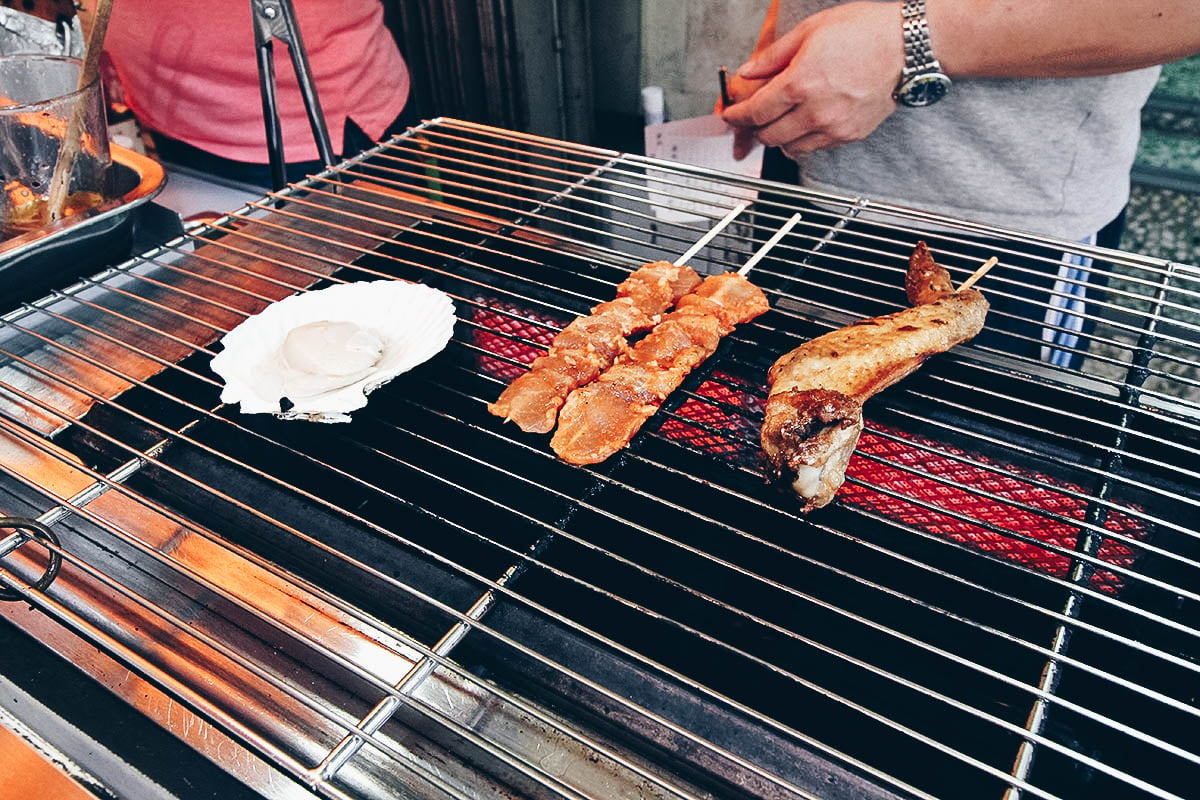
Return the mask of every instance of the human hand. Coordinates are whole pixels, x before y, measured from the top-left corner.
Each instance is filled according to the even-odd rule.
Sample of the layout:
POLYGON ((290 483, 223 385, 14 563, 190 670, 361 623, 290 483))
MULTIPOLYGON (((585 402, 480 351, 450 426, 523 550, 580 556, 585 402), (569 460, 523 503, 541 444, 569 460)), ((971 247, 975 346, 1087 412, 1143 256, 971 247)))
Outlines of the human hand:
MULTIPOLYGON (((900 3, 855 2, 832 7, 807 18, 768 47, 756 53, 730 80, 730 86, 751 87, 749 95, 730 93, 737 102, 722 111, 724 120, 743 131, 739 140, 745 144, 751 135, 766 145, 780 146, 790 157, 863 139, 896 109, 892 95, 904 61, 900 3)), ((738 152, 735 140, 735 157, 743 157, 746 151, 738 152)))
MULTIPOLYGON (((718 98, 714 107, 714 114, 722 114, 725 109, 748 99, 760 88, 766 84, 767 80, 750 80, 735 73, 727 77, 725 83, 726 93, 730 100, 730 105, 726 106, 722 98, 718 98)), ((748 156, 755 144, 755 132, 754 128, 734 126, 733 155, 735 160, 739 161, 748 156)))

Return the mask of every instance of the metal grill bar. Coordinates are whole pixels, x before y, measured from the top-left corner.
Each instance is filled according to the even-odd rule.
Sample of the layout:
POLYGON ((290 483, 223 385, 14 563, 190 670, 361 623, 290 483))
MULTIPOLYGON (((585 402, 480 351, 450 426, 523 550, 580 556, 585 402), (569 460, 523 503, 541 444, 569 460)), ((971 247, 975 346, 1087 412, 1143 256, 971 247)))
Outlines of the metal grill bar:
MULTIPOLYGON (((154 615, 161 617, 180 631, 202 639, 206 645, 249 670, 279 690, 306 704, 312 711, 324 714, 325 710, 321 705, 297 693, 273 675, 229 648, 218 640, 191 631, 184 620, 171 617, 151 601, 136 596, 106 575, 68 553, 52 547, 48 547, 100 582, 131 600, 154 615)), ((411 689, 411 683, 421 673, 428 674, 429 664, 451 669, 470 681, 471 676, 447 661, 440 646, 422 653, 422 660, 396 687, 389 687, 351 661, 317 644, 313 643, 329 659, 369 680, 379 689, 387 693, 386 700, 402 701, 405 688, 411 689)), ((292 773, 306 777, 307 784, 324 789, 325 783, 337 769, 336 763, 342 760, 339 750, 335 749, 315 768, 306 768, 292 764, 292 773)), ((170 565, 211 591, 257 615, 265 622, 274 623, 273 617, 263 615, 257 608, 246 604, 237 596, 226 593, 220 585, 180 563, 174 562, 170 565)), ((360 744, 372 744, 378 749, 386 749, 371 737, 377 731, 366 725, 354 725, 329 717, 329 721, 339 725, 360 744)), ((68 498, 51 498, 60 504, 56 508, 68 511, 99 525, 106 523, 68 498)), ((221 719, 256 746, 274 753, 278 756, 282 752, 273 747, 264 747, 264 742, 245 729, 240 729, 235 718, 222 714, 215 714, 221 719)), ((141 543, 136 537, 125 537, 126 542, 146 556, 158 560, 163 559, 163 555, 141 543)), ((103 485, 116 490, 119 485, 114 478, 93 473, 97 486, 103 485)), ((556 783, 548 776, 544 776, 545 786, 572 796, 576 795, 569 787, 556 783)), ((473 609, 461 618, 460 625, 471 626, 472 622, 485 609, 473 609)), ((20 581, 12 581, 12 573, 0 569, 7 583, 15 583, 21 593, 33 600, 32 593, 22 589, 20 581)), ((476 744, 489 748, 487 741, 479 740, 470 729, 459 726, 459 734, 476 739, 476 744)), ((588 740, 586 744, 600 752, 605 752, 601 742, 588 740)), ((524 704, 523 711, 536 717, 541 713, 534 707, 524 704)), ((137 663, 137 658, 124 652, 123 659, 128 663, 137 663)), ((128 498, 139 502, 148 502, 143 498, 130 494, 128 498)), ((26 438, 18 429, 7 429, 10 433, 26 438)), ((152 507, 156 513, 169 514, 165 508, 152 507)), ((131 470, 123 468, 119 477, 126 477, 131 470)), ((25 439, 27 444, 37 447, 38 441, 25 439)), ((416 650, 425 650, 419 644, 409 643, 416 650)), ((357 614, 357 609, 346 607, 348 613, 357 614)), ((294 536, 303 537, 303 532, 293 530, 294 536)), ((180 525, 188 524, 185 519, 176 519, 180 525)), ((522 702, 516 697, 508 697, 514 703, 522 702)), ((47 449, 46 454, 53 457, 58 455, 47 449)), ((120 651, 119 645, 109 645, 115 651, 120 651)), ((103 638, 101 634, 94 632, 95 639, 103 638)), ((432 598, 425 599, 432 604, 438 602, 432 598)), ((646 774, 647 780, 655 780, 654 776, 646 774)), ((149 673, 153 675, 159 674, 152 668, 149 673)), ((455 613, 449 608, 443 608, 446 612, 455 613)), ((140 460, 142 466, 149 457, 140 460)), ((270 569, 272 564, 263 564, 270 569)), ((633 769, 633 764, 624 764, 633 769)), ((671 790, 667 784, 662 787, 671 790)), ((497 581, 496 587, 503 585, 497 581)))
POLYGON ((1148 488, 1148 487, 1147 486, 1147 488, 1148 488))
MULTIPOLYGON (((23 396, 22 399, 32 405, 36 405, 47 411, 54 411, 49 407, 37 402, 35 398, 28 396, 23 396)), ((364 734, 369 735, 370 731, 357 728, 350 730, 360 738, 364 734)), ((160 432, 166 435, 170 435, 170 431, 166 428, 162 428, 149 419, 143 419, 143 421, 161 428, 160 432)), ((432 650, 424 655, 426 658, 435 659, 440 655, 434 650, 432 650)), ((472 619, 472 615, 468 615, 462 618, 462 624, 471 625, 472 619)), ((220 592, 220 586, 213 584, 207 584, 207 588, 215 592, 220 592)), ((180 440, 187 441, 191 444, 198 446, 203 446, 199 443, 184 437, 178 437, 180 440)), ((203 577, 193 574, 189 574, 189 577, 198 581, 203 581, 203 577)), ((497 582, 491 586, 494 589, 500 589, 504 585, 500 582, 497 582)), ((299 531, 292 531, 293 535, 300 537, 304 537, 303 533, 299 531)), ((94 430, 91 432, 99 436, 104 436, 103 431, 94 430)), ((103 364, 95 363, 92 365, 100 368, 107 369, 103 364)), ((103 476, 96 475, 97 481, 107 481, 103 476)), ((479 575, 473 575, 471 576, 486 582, 486 579, 479 575)), ((86 357, 78 352, 73 352, 70 354, 79 357, 86 357)), ((210 451, 210 454, 216 457, 223 457, 221 454, 210 451)), ((141 549, 145 548, 132 540, 130 544, 133 544, 141 549)), ((154 508, 155 512, 165 513, 165 509, 154 508)), ((320 498, 310 497, 315 502, 324 502, 320 498)), ((227 597, 232 602, 238 602, 238 598, 234 597, 227 597)), ((115 446, 121 446, 121 443, 114 439, 112 442, 115 446)), ((202 409, 194 408, 193 410, 199 413, 205 413, 202 409)), ((93 399, 99 401, 104 399, 93 395, 93 399)), ((398 698, 397 694, 393 694, 389 697, 393 699, 398 698)), ((82 391, 87 391, 82 387, 73 387, 82 391)), ((182 474, 178 477, 188 479, 188 476, 182 474)), ((146 555, 154 555, 153 551, 147 551, 146 555)), ((147 502, 140 498, 134 497, 130 498, 143 501, 141 502, 147 502)), ((523 554, 513 552, 512 555, 516 556, 520 556, 523 554)), ((62 347, 52 341, 47 343, 62 347)), ((185 524, 185 520, 178 520, 180 524, 185 524)), ((254 612, 254 608, 247 608, 248 611, 254 612)), ((74 509, 77 513, 81 513, 81 509, 74 509)), ((426 598, 428 602, 435 602, 430 598, 426 598)), ((273 521, 282 526, 283 522, 273 521)), ((345 666, 352 667, 352 664, 342 664, 345 666)), ((241 466, 249 468, 249 465, 241 464, 241 466)), ((53 377, 53 375, 48 373, 46 377, 53 377)), ((445 611, 451 612, 451 609, 445 608, 445 611)), ((215 646, 215 643, 209 642, 210 645, 215 646)), ((99 521, 93 519, 92 521, 99 523, 99 521)), ((599 747, 599 745, 593 744, 594 747, 599 747)), ((319 772, 325 772, 322 768, 319 772)), ((227 652, 226 655, 233 655, 227 652)), ((181 627, 186 627, 180 623, 181 627)), ((120 376, 124 378, 129 376, 120 376)), ((268 617, 265 621, 269 621, 268 617)), ((441 663, 440 658, 438 663, 441 663)), ((30 364, 29 366, 35 366, 30 364)), ((249 433, 249 431, 244 432, 249 433)))
MULTIPOLYGON (((1095 533, 1104 534, 1103 530, 1094 525, 1091 525, 1086 528, 1095 533)), ((1165 587, 1183 594, 1188 594, 1186 590, 1180 587, 1175 586, 1173 587, 1165 587)), ((1150 491, 1156 491, 1155 487, 1147 485, 1141 485, 1140 488, 1150 491)), ((1154 549, 1152 545, 1143 545, 1137 542, 1128 542, 1131 544, 1137 544, 1144 547, 1149 550, 1153 550, 1154 549)), ((1160 438, 1155 440, 1156 445, 1166 445, 1167 443, 1160 438)), ((1157 551, 1166 557, 1174 557, 1170 553, 1163 551, 1157 551)), ((1024 509, 1025 510, 1037 513, 1035 509, 1025 506, 1024 509)), ((1200 477, 1194 473, 1190 473, 1184 468, 1183 473, 1192 475, 1196 477, 1200 477)), ((1046 412, 1052 411, 1052 409, 1043 407, 1039 410, 1046 412)), ((456 297, 455 300, 461 300, 465 298, 456 297)), ((1118 534, 1114 538, 1121 538, 1118 534)), ((965 390, 972 387, 963 387, 965 390)), ((1189 533, 1188 531, 1180 531, 1182 532, 1189 533)), ((1090 469, 1085 467, 1085 470, 1090 469)), ((484 251, 486 253, 486 247, 484 251)))
MULTIPOLYGON (((1183 339, 1176 339, 1175 343, 1184 343, 1183 339)), ((344 225, 333 225, 337 228, 342 228, 344 225)), ((383 236, 377 236, 376 239, 383 240, 383 236)), ((1162 377, 1166 377, 1166 373, 1159 373, 1162 377)), ((480 266, 477 260, 476 263, 473 263, 474 266, 480 266)), ((859 265, 860 264, 865 264, 865 261, 860 261, 859 265)), ((486 247, 485 250, 486 253, 486 247)), ((1183 306, 1177 306, 1182 307, 1183 306)), ((560 308, 555 308, 558 309, 560 308)))
MULTIPOLYGON (((490 583, 492 590, 504 590, 504 584, 502 579, 493 583, 487 580, 483 575, 473 574, 470 577, 477 579, 486 584, 490 583)), ((198 582, 205 582, 206 588, 217 593, 222 593, 219 585, 207 583, 203 577, 189 572, 188 577, 198 582)), ((52 408, 27 395, 22 395, 21 399, 31 405, 35 405, 45 411, 49 412, 53 412, 52 408)), ((160 433, 166 436, 171 436, 171 431, 149 419, 142 418, 141 421, 151 425, 158 429, 160 433)), ((470 627, 474 627, 481 630, 486 630, 483 627, 473 623, 473 617, 470 613, 460 619, 460 624, 466 625, 470 627)), ((86 355, 77 351, 71 351, 60 344, 50 340, 45 340, 48 344, 62 349, 77 357, 86 358, 86 355)), ((364 735, 369 735, 371 730, 364 728, 353 728, 348 730, 359 739, 364 735)), ((442 664, 444 660, 439 658, 441 654, 435 649, 424 654, 424 658, 436 659, 439 664, 442 664)), ((176 441, 185 441, 197 447, 202 447, 204 446, 200 443, 181 435, 173 437, 176 441)), ((93 366, 110 371, 115 372, 101 363, 93 362, 93 366)), ((147 549, 135 540, 130 540, 130 543, 139 549, 144 550, 147 549)), ((389 695, 389 699, 399 699, 398 693, 399 689, 394 689, 392 694, 389 695)), ((290 532, 296 536, 302 538, 307 538, 303 532, 296 530, 290 532)), ((209 454, 218 458, 226 458, 223 454, 210 450, 209 454)), ((101 437, 108 438, 101 430, 91 430, 92 433, 101 437)), ((509 555, 520 558, 524 558, 523 554, 512 550, 509 555)), ((324 503, 322 499, 311 495, 309 499, 317 503, 324 503)), ((148 503, 150 502, 137 496, 130 496, 130 499, 148 503)), ((212 414, 199 408, 190 409, 200 414, 212 414)), ((108 479, 99 475, 93 476, 99 481, 107 483, 108 479)), ((122 447, 123 445, 118 441, 114 439, 109 439, 114 446, 122 447)), ((165 509, 154 507, 153 510, 157 513, 168 513, 165 509)), ((96 395, 92 395, 92 399, 99 402, 105 399, 96 395)), ((236 602, 240 603, 239 599, 235 597, 226 597, 232 602, 236 602)), ((155 557, 155 552, 147 550, 145 554, 149 556, 155 557)), ((190 480, 189 476, 179 473, 179 477, 186 480, 190 480)), ((79 386, 75 386, 74 388, 86 393, 86 388, 79 386)), ((246 464, 240 462, 239 466, 249 469, 254 469, 246 464)), ((436 602, 433 598, 424 598, 423 599, 432 604, 436 602)), ((323 764, 316 772, 323 773, 326 771, 323 764)), ((441 610, 451 613, 455 613, 451 608, 442 608, 441 610)), ((46 372, 46 377, 53 379, 55 377, 52 373, 46 372)), ((75 507, 74 512, 83 514, 83 510, 75 507)), ((271 520, 282 527, 285 524, 277 520, 271 520)), ((255 609, 248 607, 245 609, 251 613, 255 613, 255 609)), ((186 524, 186 520, 178 519, 179 524, 186 524)), ((560 617, 559 621, 569 623, 570 621, 560 617)), ((325 760, 330 761, 334 760, 333 754, 325 760)), ((24 361, 30 367, 36 368, 37 366, 24 361)), ((353 667, 353 664, 343 663, 343 666, 353 667)), ((599 748, 600 744, 592 743, 591 746, 599 748)), ((206 642, 215 647, 217 643, 211 642, 206 642)), ((357 565, 367 570, 367 565, 357 565)), ((242 429, 243 432, 248 434, 252 432, 242 429)), ((91 521, 101 524, 96 518, 91 521)), ((178 623, 181 627, 186 627, 182 622, 178 623)), ((615 701, 619 701, 619 698, 615 697, 611 698, 615 701)), ((127 378, 130 376, 120 375, 118 377, 127 378)), ((191 423, 186 427, 191 427, 196 423, 191 423)), ((514 599, 523 599, 518 596, 514 596, 514 599)), ((270 621, 269 617, 264 619, 264 621, 270 621)), ((231 652, 225 655, 234 656, 231 652)), ((263 475, 262 477, 270 478, 270 476, 263 475)), ((611 596, 616 597, 615 595, 605 592, 611 596)), ((561 532, 556 532, 560 535, 565 535, 561 532)), ((19 360, 16 356, 12 356, 14 359, 19 360)), ((169 467, 163 466, 164 469, 170 469, 169 467)), ((198 486, 197 488, 208 488, 206 487, 198 486)), ((282 690, 283 686, 276 686, 282 690)), ((110 484, 111 488, 116 488, 116 487, 110 484)), ((146 454, 147 459, 151 454, 146 454)), ((591 587, 599 590, 599 587, 591 587)), ((142 603, 146 603, 146 601, 138 601, 142 603)), ((313 783, 319 783, 319 781, 313 781, 313 783)), ((30 331, 24 331, 28 333, 33 333, 30 331)), ((162 449, 161 446, 155 449, 162 449)), ((686 734, 686 731, 679 732, 686 734)), ((147 388, 143 383, 143 388, 147 388)), ((515 701, 515 697, 510 699, 515 701)), ((269 676, 261 676, 265 678, 269 676)), ((365 523, 365 520, 360 520, 365 523)), ((64 503, 67 501, 60 501, 64 503)))
MULTIPOLYGON (((16 483, 49 500, 53 523, 80 519, 367 686, 373 696, 357 711, 296 689, 278 668, 237 650, 63 545, 71 571, 124 598, 285 696, 338 733, 298 755, 126 647, 54 598, 23 589, 31 560, 19 552, 0 558, 0 579, 227 729, 315 791, 334 797, 358 797, 372 758, 385 757, 450 796, 470 796, 462 784, 434 773, 396 742, 387 721, 402 708, 461 738, 501 779, 563 796, 589 796, 595 789, 534 763, 517 745, 496 741, 420 696, 435 674, 527 716, 659 793, 690 797, 705 793, 648 761, 635 741, 668 735, 695 747, 717 775, 746 775, 756 793, 817 794, 735 744, 690 728, 650 697, 635 698, 513 633, 508 613, 529 614, 699 698, 701 702, 904 795, 937 796, 937 785, 759 704, 638 642, 565 610, 539 586, 548 581, 672 632, 719 658, 779 680, 977 776, 981 787, 1050 798, 1076 795, 1037 769, 1041 759, 1057 759, 1153 797, 1179 797, 1174 782, 1060 739, 1047 725, 1065 717, 1195 768, 1200 757, 1186 741, 1074 687, 1080 675, 1193 722, 1199 712, 1171 685, 1142 684, 1125 659, 1195 679, 1196 626, 1170 610, 1200 603, 1190 585, 1200 566, 1187 510, 1195 508, 1196 379, 1175 371, 1198 364, 1187 305, 1199 294, 1187 270, 1124 254, 1075 248, 1115 266, 1096 269, 1123 282, 1084 314, 1099 323, 1082 375, 1059 372, 993 342, 949 354, 921 380, 878 402, 882 420, 867 423, 875 442, 905 448, 913 461, 862 451, 858 461, 1070 532, 1055 540, 858 474, 846 484, 877 499, 804 520, 763 489, 753 457, 719 466, 677 434, 690 427, 744 454, 756 451, 751 405, 763 399, 762 378, 717 373, 739 362, 727 357, 682 388, 630 451, 597 470, 565 469, 535 440, 475 414, 505 382, 483 362, 518 370, 568 318, 611 294, 612 278, 645 260, 686 249, 708 225, 660 220, 646 176, 710 180, 701 170, 441 121, 337 168, 338 183, 316 182, 269 196, 219 223, 5 316, 0 351, 24 381, 3 388, 9 436, 93 480, 88 500, 68 498, 17 475, 16 483), (370 424, 407 449, 345 438, 361 464, 388 464, 389 474, 412 476, 535 536, 527 547, 329 459, 213 403, 220 385, 202 370, 217 335, 273 300, 311 284, 392 276, 442 282, 458 308, 461 330, 426 389, 370 424), (195 534, 354 621, 355 627, 400 640, 411 666, 386 677, 223 586, 214 576, 154 547, 90 510, 91 500, 109 492, 195 534), (208 531, 155 492, 156 475, 254 519, 437 614, 445 626, 429 644, 267 555, 208 531), (427 560, 474 589, 472 602, 451 602, 333 545, 178 464, 179 449, 272 487, 427 560), (224 433, 240 436, 479 545, 504 568, 482 570, 213 443, 224 433), (548 711, 503 679, 481 680, 471 668, 481 638, 651 727, 619 743, 548 711), (721 634, 746 629, 786 650, 810 653, 952 719, 969 718, 1012 747, 1007 758, 918 724, 908 709, 829 681, 802 660, 776 658, 721 634), (979 704, 971 693, 916 677, 907 666, 779 614, 784 606, 828 618, 988 687, 999 699, 1028 704, 1025 716, 979 704), (922 631, 921 618, 1042 662, 1036 673, 1013 672, 922 631), (940 532, 956 525, 1063 560, 1062 574, 987 555, 976 543, 940 532), (71 431, 124 461, 116 472, 81 468, 42 441, 43 431, 71 431), (1059 432, 1040 389, 1086 402, 1093 416, 1059 432), (122 395, 130 391, 179 407, 187 422, 161 421, 122 395), (996 485, 1009 478, 1083 508, 1080 516, 996 485), (159 438, 150 450, 135 447, 102 418, 134 422, 159 438), (658 519, 680 519, 735 543, 696 541, 659 526, 658 519), (634 582, 610 585, 563 557, 572 550, 634 582), (811 589, 762 566, 760 551, 816 579, 811 589), (764 526, 795 526, 810 543, 784 544, 764 526), (752 425, 742 428, 691 416, 696 406, 752 425), (616 550, 594 534, 607 529, 642 544, 616 550), (961 479, 928 466, 935 458, 975 471, 961 479), (434 465, 460 463, 484 477, 480 483, 434 465), (130 355, 110 362, 96 355, 95 342, 130 355), (943 597, 912 581, 917 574, 953 592, 943 597), (853 586, 853 605, 828 591, 833 584, 853 586), (517 356, 486 343, 485 335, 524 349, 517 356), (711 625, 688 610, 694 604, 725 621, 711 625), (491 484, 520 492, 517 503, 486 488, 491 484), (491 328, 485 313, 513 324, 512 331, 491 328), (85 369, 47 367, 45 354, 85 369), (1152 311, 1129 310, 1153 290, 1152 311), (956 573, 963 566, 989 576, 981 582, 956 573), (746 597, 731 596, 720 583, 744 585, 746 597), (1111 528, 1113 517, 1134 520, 1133 529, 1111 528), (1103 542, 1133 554, 1115 561, 1103 542), (932 530, 904 514, 940 520, 932 530), (422 429, 433 421, 454 440, 422 429), (695 579, 670 563, 695 564, 695 579)), ((978 234, 1000 239, 1002 255, 1046 262, 1015 247, 1061 244, 870 203, 723 178, 710 194, 732 207, 748 185, 759 191, 746 220, 701 252, 706 271, 733 269, 792 214, 786 198, 818 203, 751 274, 772 296, 773 313, 729 337, 726 348, 757 361, 846 322, 899 284, 904 263, 894 252, 923 222, 954 229, 940 239, 971 253, 978 234), (848 268, 870 273, 845 289, 824 285, 848 268)), ((981 287, 991 298, 1015 297, 1020 268, 981 287)), ((952 251, 952 272, 965 275, 970 266, 952 251)), ((1013 332, 1008 340, 1037 346, 1039 337, 1013 332)))

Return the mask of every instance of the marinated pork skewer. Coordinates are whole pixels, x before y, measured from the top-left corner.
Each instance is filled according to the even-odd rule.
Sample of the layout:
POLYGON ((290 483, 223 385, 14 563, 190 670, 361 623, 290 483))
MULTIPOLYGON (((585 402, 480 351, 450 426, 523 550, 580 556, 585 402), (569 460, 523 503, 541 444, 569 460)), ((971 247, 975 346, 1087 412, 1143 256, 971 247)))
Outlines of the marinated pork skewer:
POLYGON ((553 429, 560 409, 571 391, 594 380, 628 349, 627 336, 652 329, 660 320, 662 315, 699 284, 702 278, 685 264, 748 206, 743 202, 733 209, 675 262, 658 261, 645 264, 618 285, 616 299, 594 306, 589 315, 578 317, 554 337, 547 353, 534 361, 529 371, 517 377, 488 408, 490 413, 516 423, 526 433, 547 433, 553 429))
POLYGON ((778 359, 768 373, 770 390, 760 439, 773 478, 788 482, 802 501, 802 513, 829 504, 844 481, 846 468, 862 429, 862 405, 867 399, 911 374, 929 357, 974 337, 982 329, 989 304, 976 289, 954 290, 948 272, 934 262, 924 242, 919 242, 910 258, 905 291, 913 307, 896 313, 864 320, 809 341, 778 359))
POLYGON ((762 292, 744 277, 800 220, 801 214, 795 214, 735 273, 708 276, 694 292, 680 299, 677 308, 595 382, 572 392, 563 408, 551 447, 561 459, 576 464, 600 463, 625 446, 690 372, 713 353, 724 336, 738 324, 750 321, 768 310, 769 304, 762 292))
POLYGON ((594 380, 629 348, 625 337, 654 327, 664 312, 700 282, 700 277, 691 268, 662 261, 643 265, 618 286, 616 299, 594 306, 590 315, 578 317, 555 336, 547 353, 534 361, 529 370, 512 381, 495 402, 488 405, 488 412, 514 422, 525 432, 546 433, 553 429, 560 408, 570 391, 594 380))
POLYGON ((551 447, 560 458, 572 464, 600 463, 624 447, 693 369, 714 353, 722 337, 732 331, 737 324, 748 322, 768 310, 768 301, 761 291, 738 273, 707 276, 696 290, 680 299, 676 310, 666 315, 658 325, 595 381, 571 392, 562 408, 551 447))

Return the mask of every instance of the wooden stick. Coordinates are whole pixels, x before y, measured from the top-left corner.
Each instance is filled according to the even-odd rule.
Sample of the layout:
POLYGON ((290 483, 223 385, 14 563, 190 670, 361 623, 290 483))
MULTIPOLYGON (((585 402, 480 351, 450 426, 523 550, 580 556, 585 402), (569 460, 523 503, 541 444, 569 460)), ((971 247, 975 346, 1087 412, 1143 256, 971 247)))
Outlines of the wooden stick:
POLYGON ((998 263, 998 258, 995 255, 986 261, 970 276, 960 285, 958 291, 962 291, 971 287, 998 263))
POLYGON ((738 216, 749 206, 749 202, 740 202, 733 208, 682 255, 673 262, 677 267, 685 264, 698 253, 738 216))
MULTIPOLYGON (((54 221, 61 218, 68 195, 71 172, 81 144, 82 129, 88 105, 79 97, 69 119, 67 130, 60 147, 51 183, 48 202, 49 218, 54 221)), ((113 0, 98 0, 93 23, 88 39, 76 91, 84 89, 96 80, 99 72, 99 62, 111 12, 113 0)))
POLYGON ((737 272, 740 275, 744 277, 774 247, 801 219, 801 214, 797 213, 792 215, 786 223, 768 239, 737 272))

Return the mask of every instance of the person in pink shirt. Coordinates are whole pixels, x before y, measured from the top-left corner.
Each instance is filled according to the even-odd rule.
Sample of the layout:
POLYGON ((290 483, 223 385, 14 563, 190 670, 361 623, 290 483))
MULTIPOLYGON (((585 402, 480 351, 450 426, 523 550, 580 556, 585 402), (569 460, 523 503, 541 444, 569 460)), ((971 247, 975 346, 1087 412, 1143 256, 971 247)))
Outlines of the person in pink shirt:
MULTIPOLYGON (((121 0, 114 2, 104 48, 120 87, 109 85, 130 108, 164 160, 239 181, 265 186, 271 183, 250 0, 121 0)), ((295 15, 335 154, 348 157, 417 121, 409 108, 409 70, 383 18, 383 7, 379 0, 293 0, 295 15)), ((283 43, 274 43, 277 100, 289 180, 297 180, 322 167, 292 63, 283 43)))

